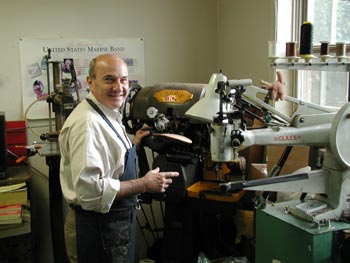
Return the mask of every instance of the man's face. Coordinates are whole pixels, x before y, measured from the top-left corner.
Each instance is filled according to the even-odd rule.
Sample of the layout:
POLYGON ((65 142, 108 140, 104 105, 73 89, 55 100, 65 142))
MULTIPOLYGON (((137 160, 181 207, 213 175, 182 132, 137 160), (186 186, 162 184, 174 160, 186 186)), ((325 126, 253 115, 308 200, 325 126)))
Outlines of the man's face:
POLYGON ((40 87, 41 86, 35 86, 33 90, 34 90, 35 94, 40 95, 42 93, 40 87))
POLYGON ((72 60, 68 59, 67 58, 64 62, 64 66, 66 70, 70 70, 72 62, 72 60))
POLYGON ((113 56, 102 56, 97 59, 95 69, 95 78, 86 77, 88 82, 91 90, 98 101, 104 105, 111 109, 120 109, 125 101, 128 91, 129 86, 128 79, 128 70, 126 65, 120 58, 113 56))

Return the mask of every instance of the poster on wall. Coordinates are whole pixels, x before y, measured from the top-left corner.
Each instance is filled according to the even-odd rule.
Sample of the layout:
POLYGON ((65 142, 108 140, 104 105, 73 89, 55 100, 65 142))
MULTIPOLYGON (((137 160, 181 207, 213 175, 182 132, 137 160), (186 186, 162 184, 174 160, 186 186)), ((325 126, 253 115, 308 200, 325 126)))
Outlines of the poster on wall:
POLYGON ((143 38, 119 38, 97 39, 42 39, 24 38, 19 41, 22 88, 23 108, 25 119, 44 119, 49 118, 49 107, 47 101, 48 95, 53 93, 57 87, 53 87, 69 82, 71 94, 76 100, 80 101, 89 93, 89 88, 86 79, 88 72, 89 61, 93 58, 100 54, 107 53, 113 53, 117 54, 125 60, 128 66, 129 72, 129 80, 133 83, 139 83, 142 87, 145 83, 144 68, 144 42, 143 38))

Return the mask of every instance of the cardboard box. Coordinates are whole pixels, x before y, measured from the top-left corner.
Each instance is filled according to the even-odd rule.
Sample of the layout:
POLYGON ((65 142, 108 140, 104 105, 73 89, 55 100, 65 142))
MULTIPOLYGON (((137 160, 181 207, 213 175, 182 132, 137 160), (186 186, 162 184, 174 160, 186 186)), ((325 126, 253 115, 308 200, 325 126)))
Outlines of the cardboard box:
POLYGON ((264 163, 265 161, 265 146, 255 145, 250 147, 249 147, 239 152, 239 156, 241 156, 245 158, 246 164, 246 174, 248 174, 250 173, 251 165, 249 164, 256 163, 264 163))
POLYGON ((246 180, 252 180, 266 178, 267 176, 267 164, 263 163, 252 163, 250 167, 250 171, 249 174, 247 174, 246 180))
MULTIPOLYGON (((309 146, 293 146, 293 147, 280 173, 280 175, 290 174, 299 169, 305 167, 309 165, 309 146)), ((267 146, 266 150, 267 169, 269 173, 276 164, 277 164, 281 157, 286 146, 267 146)))
POLYGON ((242 236, 251 237, 253 237, 254 233, 254 211, 244 210, 237 209, 236 213, 234 217, 234 222, 237 229, 236 240, 237 244, 240 241, 242 236))

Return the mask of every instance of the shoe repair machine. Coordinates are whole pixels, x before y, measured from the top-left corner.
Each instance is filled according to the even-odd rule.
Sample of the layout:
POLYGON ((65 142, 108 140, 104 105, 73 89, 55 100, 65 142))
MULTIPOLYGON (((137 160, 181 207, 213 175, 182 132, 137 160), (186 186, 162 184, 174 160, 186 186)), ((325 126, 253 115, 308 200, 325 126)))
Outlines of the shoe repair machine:
MULTIPOLYGON (((292 115, 288 116, 278 111, 269 104, 269 91, 253 86, 251 80, 229 80, 221 73, 213 74, 208 84, 163 83, 143 88, 137 85, 131 85, 129 96, 124 108, 124 123, 129 133, 133 133, 145 124, 150 127, 151 135, 145 139, 144 145, 157 153, 152 166, 167 170, 178 170, 180 174, 162 197, 170 208, 173 204, 182 203, 190 186, 203 179, 207 173, 213 173, 218 183, 218 191, 204 190, 200 194, 227 195, 236 194, 245 190, 260 191, 260 198, 257 203, 255 230, 255 252, 256 262, 271 262, 275 259, 284 262, 326 262, 340 256, 344 243, 350 212, 349 204, 350 186, 350 136, 346 136, 350 128, 350 103, 346 104, 338 110, 331 109, 286 96, 285 101, 293 103, 295 110, 292 115), (245 180, 244 171, 245 162, 239 155, 240 151, 255 145, 277 145, 291 147, 295 145, 305 145, 322 149, 323 159, 321 168, 307 172, 283 175, 279 175, 281 167, 277 166, 270 172, 267 178, 252 180, 245 180), (301 199, 271 204, 266 201, 266 193, 272 192, 300 192, 301 199), (264 122, 264 127, 257 129, 247 128, 247 117, 252 115, 264 122), (240 170, 243 176, 238 180, 231 177, 240 170), (257 115, 250 111, 252 107, 262 113, 257 115)), ((167 212, 172 216, 177 216, 179 207, 175 206, 167 212)), ((165 222, 164 236, 167 234, 167 225, 172 225, 172 220, 165 222)), ((183 233, 179 240, 183 241, 189 238, 183 233)))

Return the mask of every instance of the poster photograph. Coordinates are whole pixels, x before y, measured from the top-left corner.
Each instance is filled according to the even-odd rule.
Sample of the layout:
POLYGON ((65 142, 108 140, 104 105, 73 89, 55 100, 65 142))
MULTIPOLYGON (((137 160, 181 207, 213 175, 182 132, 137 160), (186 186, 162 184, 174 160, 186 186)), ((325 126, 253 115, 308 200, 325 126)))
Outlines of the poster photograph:
POLYGON ((21 73, 22 87, 23 108, 25 119, 45 119, 49 118, 49 108, 47 100, 49 94, 54 93, 56 87, 64 82, 69 83, 71 92, 74 98, 81 101, 89 93, 89 88, 86 79, 88 72, 89 63, 92 58, 104 53, 115 53, 124 59, 128 66, 130 82, 137 83, 143 86, 145 82, 144 69, 144 42, 143 38, 119 38, 97 39, 40 39, 24 38, 19 40, 20 52, 21 73))

